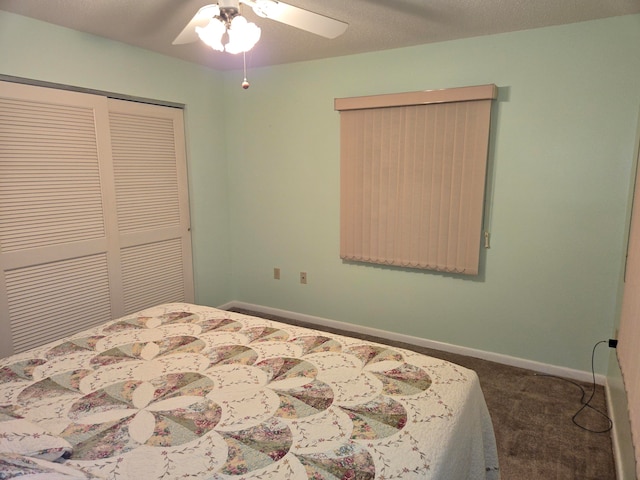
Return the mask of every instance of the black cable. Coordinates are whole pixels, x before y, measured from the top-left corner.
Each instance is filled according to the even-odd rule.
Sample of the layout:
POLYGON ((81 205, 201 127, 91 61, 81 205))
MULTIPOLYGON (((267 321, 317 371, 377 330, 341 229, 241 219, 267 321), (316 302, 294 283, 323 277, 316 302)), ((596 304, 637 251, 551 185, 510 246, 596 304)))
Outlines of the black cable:
POLYGON ((613 427, 613 423, 610 417, 603 412, 594 407, 590 404, 595 394, 596 389, 595 372, 594 362, 595 352, 598 345, 604 343, 608 343, 605 341, 598 341, 594 346, 592 352, 591 364, 592 368, 592 377, 593 381, 592 386, 592 391, 591 395, 586 403, 576 412, 572 418, 573 423, 579 427, 590 432, 595 433, 605 433, 610 431, 613 427), (585 408, 589 408, 593 411, 597 413, 607 419, 609 426, 604 430, 598 430, 598 431, 587 428, 579 424, 576 419, 577 417, 585 408))
POLYGON ((594 397, 596 391, 595 368, 594 364, 595 352, 598 345, 602 343, 608 343, 605 341, 599 341, 593 347, 591 360, 592 374, 592 391, 589 399, 585 402, 586 391, 583 386, 571 380, 551 374, 534 374, 537 376, 542 376, 559 379, 572 384, 580 388, 582 395, 580 401, 582 404, 581 408, 572 416, 572 422, 577 426, 582 429, 592 433, 605 433, 610 431, 613 427, 613 423, 611 419, 608 415, 594 407, 590 404, 594 397), (609 426, 603 430, 593 430, 578 423, 577 418, 586 408, 588 408, 607 419, 609 426))

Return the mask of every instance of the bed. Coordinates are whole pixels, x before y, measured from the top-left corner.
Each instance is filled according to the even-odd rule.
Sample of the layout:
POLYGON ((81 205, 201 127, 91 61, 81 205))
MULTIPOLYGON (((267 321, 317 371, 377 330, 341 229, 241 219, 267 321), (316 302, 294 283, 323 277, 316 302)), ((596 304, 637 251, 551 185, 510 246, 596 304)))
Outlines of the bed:
POLYGON ((492 424, 476 373, 460 366, 408 350, 199 305, 173 303, 147 309, 75 335, 0 361, 0 479, 29 473, 31 478, 56 479, 233 479, 238 480, 315 479, 440 479, 498 479, 500 475, 492 424))

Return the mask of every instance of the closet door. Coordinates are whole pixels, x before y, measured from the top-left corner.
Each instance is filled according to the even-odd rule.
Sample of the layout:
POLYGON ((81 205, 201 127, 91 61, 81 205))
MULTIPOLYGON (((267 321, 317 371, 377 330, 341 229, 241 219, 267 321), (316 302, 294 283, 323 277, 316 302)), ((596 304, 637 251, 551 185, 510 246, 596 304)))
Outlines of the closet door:
POLYGON ((115 185, 122 278, 124 313, 130 313, 155 304, 177 301, 193 301, 193 282, 185 152, 182 110, 118 100, 109 100, 109 114, 115 185))
POLYGON ((0 338, 3 356, 14 351, 19 352, 77 330, 79 324, 90 326, 111 319, 116 308, 110 293, 111 284, 108 248, 109 229, 105 209, 110 195, 110 142, 105 98, 75 93, 2 82, 0 86, 0 261, 2 275, 0 338))
POLYGON ((193 292, 186 173, 181 109, 134 104, 133 114, 126 102, 113 101, 101 96, 0 82, 0 357, 23 351, 147 306, 172 301, 193 301, 193 292))

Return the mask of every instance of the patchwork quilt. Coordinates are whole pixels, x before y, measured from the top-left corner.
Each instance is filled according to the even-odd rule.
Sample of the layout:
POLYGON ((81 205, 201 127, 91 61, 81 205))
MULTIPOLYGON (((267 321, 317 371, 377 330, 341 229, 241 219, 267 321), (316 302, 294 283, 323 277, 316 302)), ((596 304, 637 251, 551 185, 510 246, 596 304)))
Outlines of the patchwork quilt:
POLYGON ((203 306, 179 303, 163 305, 133 314, 22 354, 0 360, 0 479, 28 467, 31 478, 165 479, 268 480, 403 479, 499 479, 499 470, 492 425, 476 373, 460 366, 403 349, 203 306))

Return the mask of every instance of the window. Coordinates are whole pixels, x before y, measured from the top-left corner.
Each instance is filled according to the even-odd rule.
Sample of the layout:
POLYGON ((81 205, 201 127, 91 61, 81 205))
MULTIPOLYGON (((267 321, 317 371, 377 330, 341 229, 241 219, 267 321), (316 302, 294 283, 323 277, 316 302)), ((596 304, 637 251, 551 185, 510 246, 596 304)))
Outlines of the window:
POLYGON ((492 101, 497 95, 497 87, 492 85, 442 90, 336 99, 334 108, 340 112, 341 158, 341 190, 340 257, 347 260, 474 275, 478 273, 491 107, 492 101))

